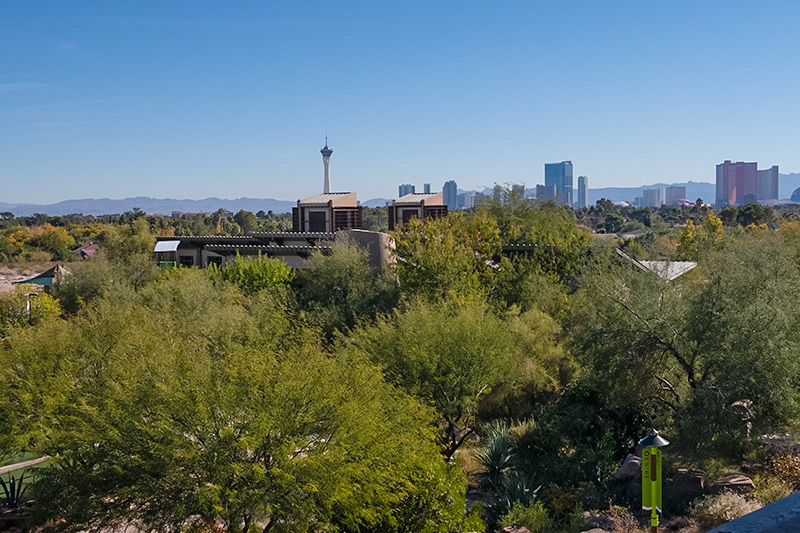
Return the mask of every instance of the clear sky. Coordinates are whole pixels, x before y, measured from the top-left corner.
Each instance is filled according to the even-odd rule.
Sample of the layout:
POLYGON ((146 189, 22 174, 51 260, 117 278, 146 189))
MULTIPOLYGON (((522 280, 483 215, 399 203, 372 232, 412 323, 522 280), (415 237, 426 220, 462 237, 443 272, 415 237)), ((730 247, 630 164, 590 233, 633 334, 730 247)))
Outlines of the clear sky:
POLYGON ((572 159, 575 175, 588 175, 591 187, 632 186, 655 182, 714 181, 714 165, 725 159, 757 161, 762 169, 777 163, 783 173, 800 171, 800 1, 646 1, 396 2, 160 1, 0 0, 0 202, 49 203, 69 198, 149 196, 161 198, 264 197, 292 200, 322 191, 321 155, 326 129, 332 149, 331 177, 334 190, 359 192, 359 199, 396 196, 399 183, 431 184, 435 191, 452 178, 465 190, 509 182, 531 186, 544 181, 544 163, 572 159))

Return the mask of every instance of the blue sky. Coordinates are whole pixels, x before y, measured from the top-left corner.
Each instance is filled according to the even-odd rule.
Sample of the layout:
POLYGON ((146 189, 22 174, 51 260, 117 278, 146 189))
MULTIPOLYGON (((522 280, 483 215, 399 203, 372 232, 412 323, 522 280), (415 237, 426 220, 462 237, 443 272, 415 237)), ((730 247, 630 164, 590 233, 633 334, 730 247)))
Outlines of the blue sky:
POLYGON ((782 173, 799 172, 798 125, 800 121, 800 2, 677 1, 375 2, 42 1, 0 0, 0 202, 48 203, 70 198, 142 196, 184 198, 269 197, 292 200, 322 191, 321 149, 326 131, 332 148, 331 178, 334 190, 357 190, 360 199, 396 196, 399 183, 431 183, 435 191, 452 178, 468 189, 510 182, 531 186, 543 182, 543 163, 571 159, 576 175, 588 175, 591 187, 628 186, 659 182, 714 181, 714 165, 725 159, 758 161, 762 169, 778 163, 782 173))

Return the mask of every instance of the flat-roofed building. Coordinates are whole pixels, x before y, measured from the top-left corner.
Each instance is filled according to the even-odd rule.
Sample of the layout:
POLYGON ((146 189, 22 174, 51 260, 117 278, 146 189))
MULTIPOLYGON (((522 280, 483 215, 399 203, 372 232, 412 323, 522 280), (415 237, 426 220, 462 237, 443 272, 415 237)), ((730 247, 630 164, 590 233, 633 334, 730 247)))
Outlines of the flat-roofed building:
POLYGON ((669 186, 664 189, 664 203, 667 205, 677 205, 678 201, 686 199, 686 186, 669 186))
POLYGON ((661 189, 644 189, 642 195, 644 207, 659 207, 662 205, 661 198, 661 189))
POLYGON ((716 166, 716 204, 720 206, 746 205, 757 201, 757 190, 758 174, 756 162, 734 162, 727 160, 716 166))
POLYGON ((536 199, 541 202, 548 201, 552 201, 556 199, 557 195, 557 188, 554 184, 552 185, 536 185, 536 199))
POLYGON ((379 232, 354 229, 335 233, 331 232, 255 232, 240 236, 204 236, 158 237, 154 250, 155 259, 161 267, 206 267, 213 264, 220 266, 234 260, 238 256, 267 256, 281 259, 289 266, 295 268, 305 268, 308 257, 314 252, 329 253, 336 239, 345 238, 363 248, 367 251, 370 264, 377 267, 382 267, 393 261, 392 249, 395 243, 389 234, 379 232))
POLYGON ((292 211, 294 232, 333 232, 343 230, 362 228, 362 207, 359 205, 356 192, 338 192, 336 193, 321 193, 298 201, 292 211))
POLYGON ((555 185, 556 189, 555 201, 557 204, 571 206, 573 202, 573 165, 571 161, 563 161, 559 163, 545 163, 545 186, 550 186, 555 185))
POLYGON ((775 165, 771 167, 772 168, 757 171, 757 200, 777 200, 779 196, 779 167, 775 165))
POLYGON ((401 184, 398 188, 398 196, 401 197, 406 195, 415 193, 415 185, 411 184, 401 184))
POLYGON ((588 178, 585 176, 579 176, 577 182, 578 184, 577 199, 576 208, 588 208, 588 178))
POLYGON ((412 193, 403 196, 393 201, 389 209, 389 229, 393 230, 397 228, 402 228, 410 219, 415 218, 422 220, 430 218, 439 218, 447 215, 448 209, 444 202, 442 193, 412 193))

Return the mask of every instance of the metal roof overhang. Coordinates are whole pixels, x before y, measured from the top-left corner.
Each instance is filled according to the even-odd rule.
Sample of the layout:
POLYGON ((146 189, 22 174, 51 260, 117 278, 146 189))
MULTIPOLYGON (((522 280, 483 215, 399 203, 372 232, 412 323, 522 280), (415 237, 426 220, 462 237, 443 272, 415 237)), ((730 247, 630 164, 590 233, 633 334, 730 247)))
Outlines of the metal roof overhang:
POLYGON ((175 252, 180 244, 181 240, 169 240, 167 241, 158 241, 155 246, 154 252, 175 252))

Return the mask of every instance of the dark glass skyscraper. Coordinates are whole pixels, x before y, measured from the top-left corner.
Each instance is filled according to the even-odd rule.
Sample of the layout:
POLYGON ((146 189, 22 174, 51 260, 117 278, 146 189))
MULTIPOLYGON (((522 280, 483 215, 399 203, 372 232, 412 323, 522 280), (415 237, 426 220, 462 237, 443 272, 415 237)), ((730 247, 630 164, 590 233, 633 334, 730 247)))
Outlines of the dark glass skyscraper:
POLYGON ((443 187, 443 202, 447 207, 448 211, 453 211, 457 209, 457 185, 455 181, 451 180, 445 183, 443 187))
POLYGON ((588 208, 588 178, 585 176, 578 176, 578 188, 577 201, 576 208, 588 208))
POLYGON ((559 163, 551 163, 545 164, 545 186, 556 186, 556 203, 571 206, 573 197, 573 166, 571 161, 563 161, 559 163))

